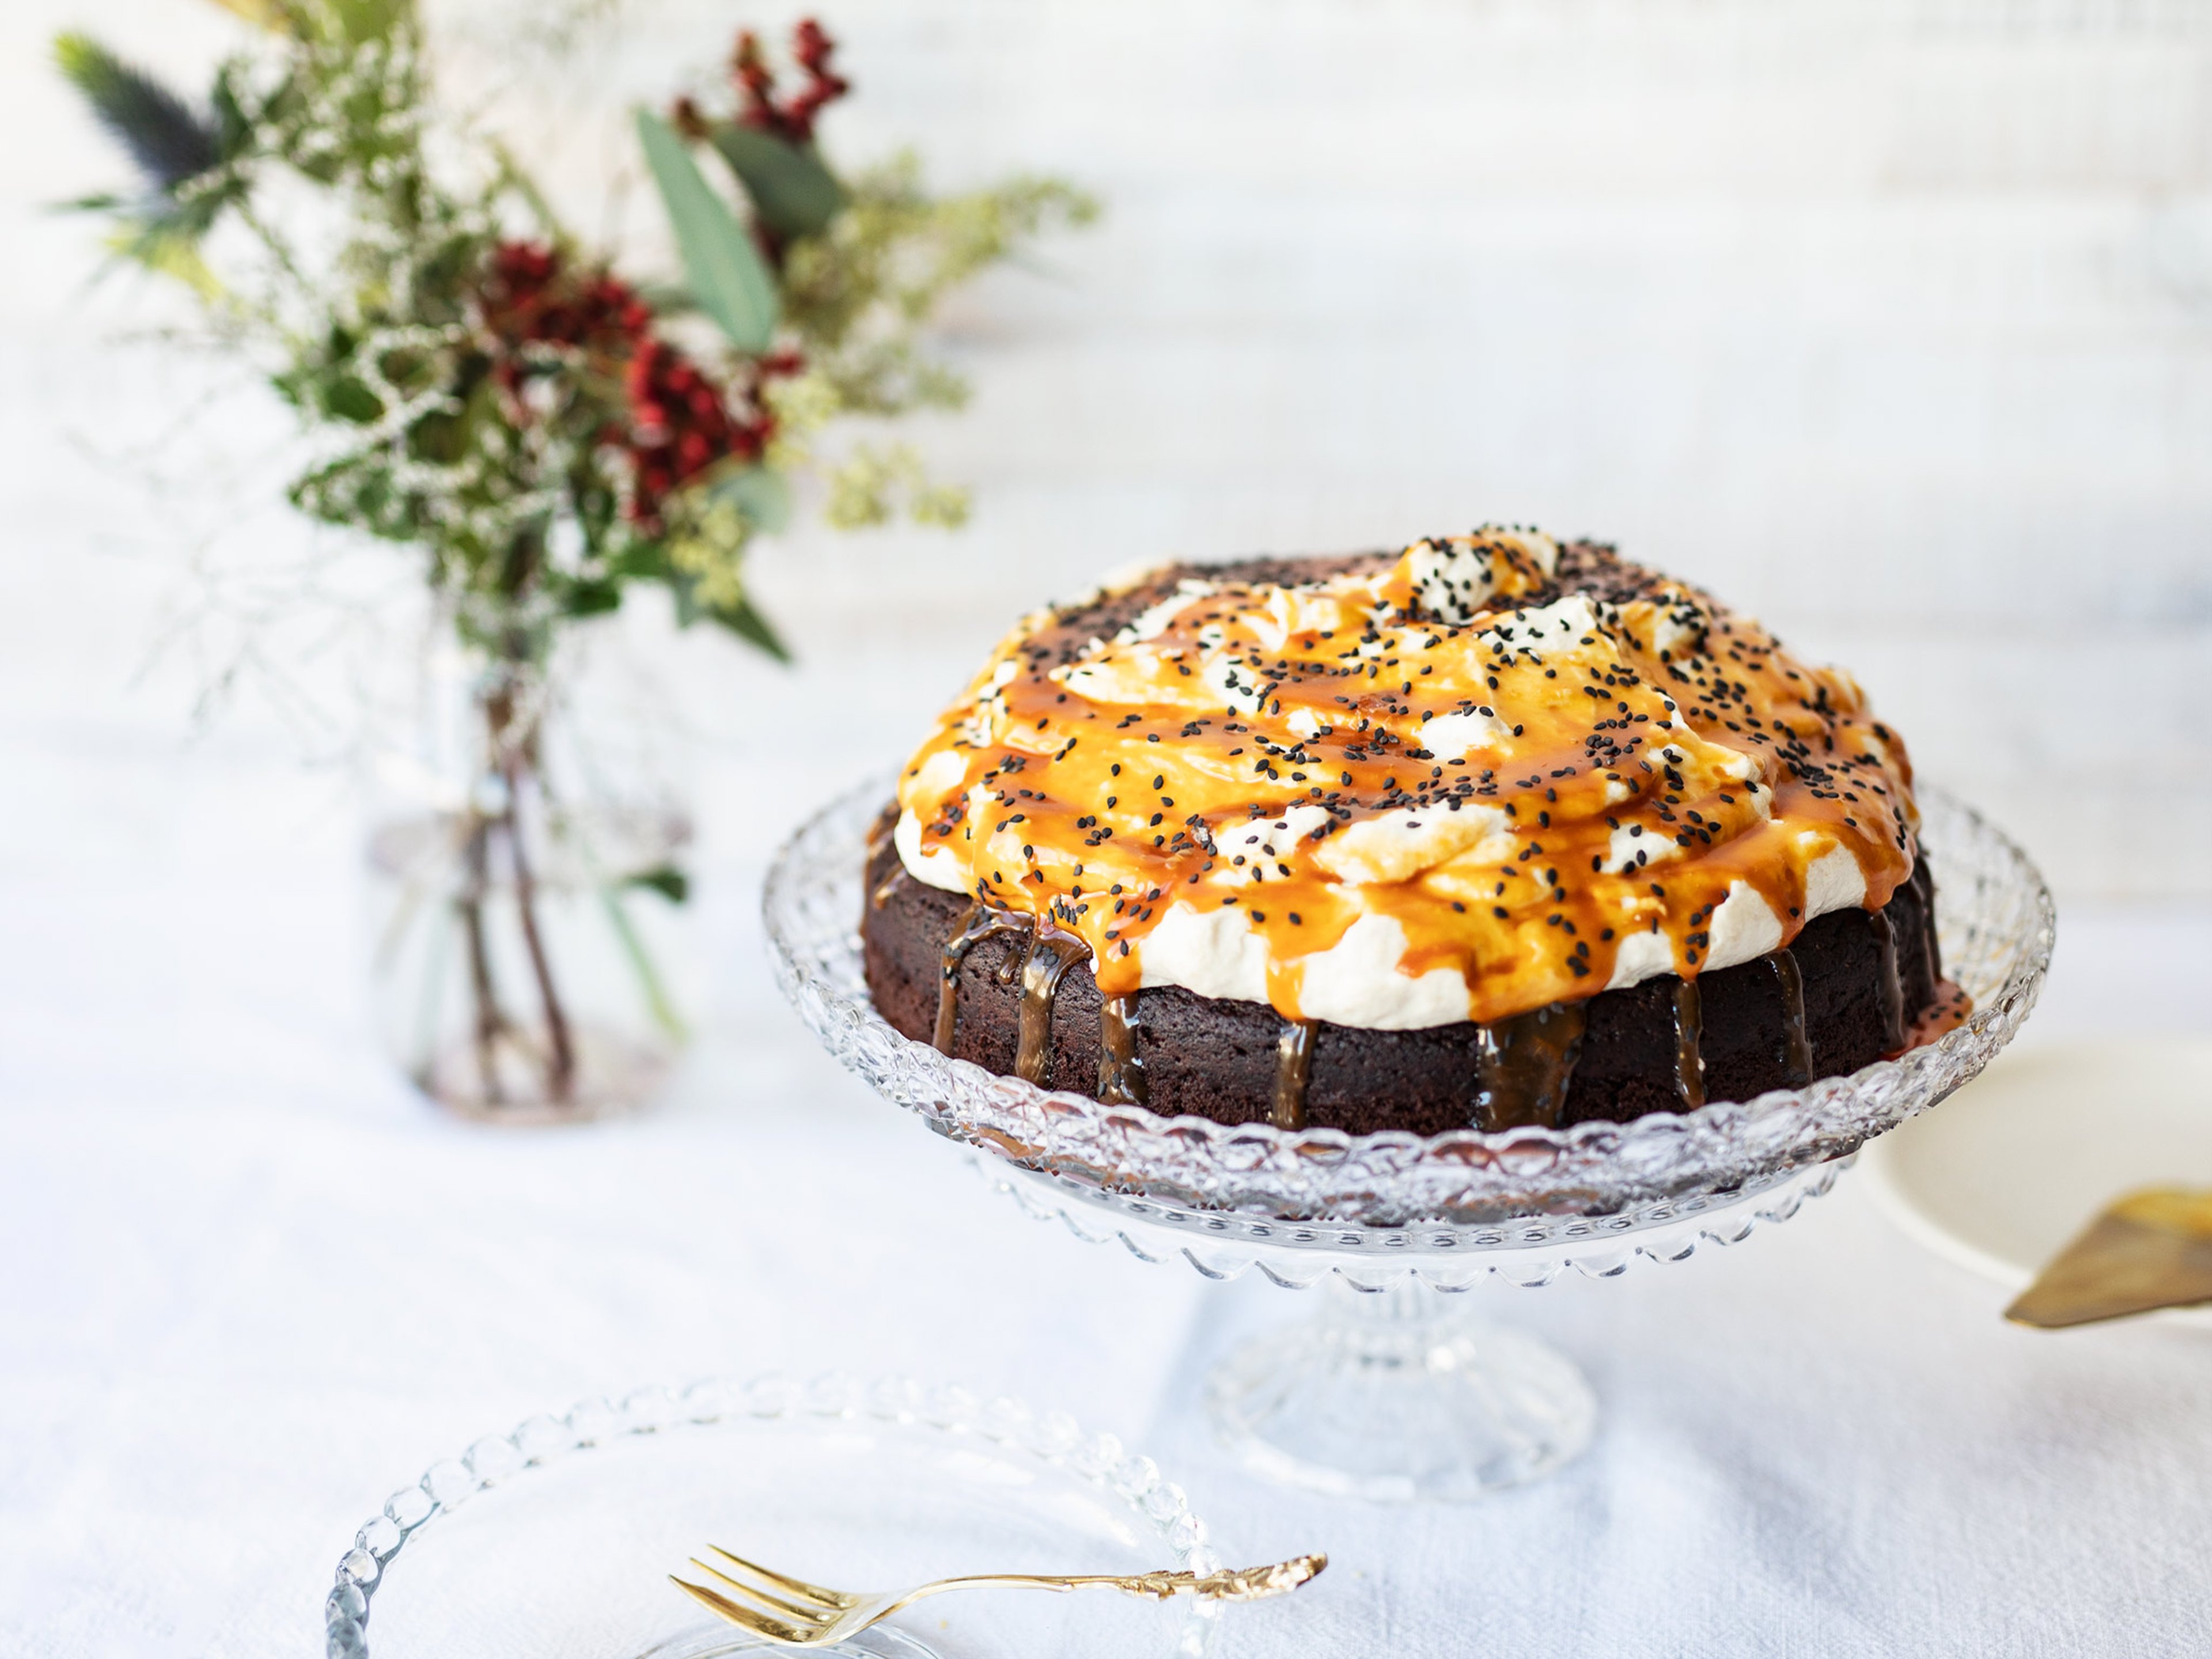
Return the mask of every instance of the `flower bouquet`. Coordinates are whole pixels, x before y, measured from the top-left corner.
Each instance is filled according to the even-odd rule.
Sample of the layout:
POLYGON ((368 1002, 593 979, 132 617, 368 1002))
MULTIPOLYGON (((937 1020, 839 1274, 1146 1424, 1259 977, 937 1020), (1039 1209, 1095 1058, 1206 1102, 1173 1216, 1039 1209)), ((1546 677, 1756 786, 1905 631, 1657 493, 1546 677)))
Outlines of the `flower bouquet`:
POLYGON ((76 204, 105 216, 118 257, 188 287, 222 346, 248 355, 299 416, 311 451, 289 489, 302 514, 410 550, 471 665, 466 777, 436 811, 379 832, 372 858, 400 892, 380 955, 411 957, 404 1064, 436 1098, 507 1120, 573 1115, 633 1103, 654 1084, 683 1033, 632 907, 684 902, 681 818, 613 811, 574 796, 549 758, 550 676, 561 641, 644 583, 667 590, 681 622, 709 621, 775 657, 785 649, 744 580, 748 544, 792 521, 795 481, 811 476, 830 524, 959 523, 965 496, 930 481, 910 447, 854 442, 825 460, 824 428, 962 403, 965 384, 921 348, 920 331, 946 291, 1042 232, 1090 218, 1093 204, 1065 182, 1025 176, 970 195, 931 196, 911 155, 850 174, 834 168, 817 141, 822 112, 849 94, 830 37, 811 20, 793 30, 781 72, 755 33, 738 35, 726 88, 635 112, 636 139, 672 228, 681 278, 653 283, 623 273, 567 228, 514 155, 437 104, 429 40, 414 0, 225 0, 262 33, 221 66, 197 105, 82 34, 57 41, 58 65, 138 165, 137 187, 76 204), (611 954, 628 983, 581 1014, 568 987, 611 954))

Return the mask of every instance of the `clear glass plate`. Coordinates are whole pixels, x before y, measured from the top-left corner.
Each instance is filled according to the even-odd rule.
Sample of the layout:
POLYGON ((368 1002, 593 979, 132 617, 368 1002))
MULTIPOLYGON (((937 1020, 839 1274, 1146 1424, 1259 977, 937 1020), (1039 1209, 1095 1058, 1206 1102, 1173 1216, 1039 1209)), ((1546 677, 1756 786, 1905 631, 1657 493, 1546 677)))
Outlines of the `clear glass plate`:
MULTIPOLYGON (((590 1402, 484 1439, 393 1495, 341 1563, 325 1607, 330 1659, 368 1659, 372 1608, 376 1659, 696 1659, 769 1646, 704 1613, 666 1578, 712 1543, 816 1583, 870 1591, 974 1571, 1105 1572, 1218 1569, 1203 1524, 1149 1459, 1128 1455, 1114 1437, 1087 1435, 1063 1416, 898 1379, 872 1383, 833 1376, 799 1384, 773 1376, 590 1402)), ((1201 1656, 1209 1651, 1218 1606, 1085 1592, 980 1591, 934 1599, 829 1652, 884 1659, 1036 1659, 1036 1656, 1201 1656)))

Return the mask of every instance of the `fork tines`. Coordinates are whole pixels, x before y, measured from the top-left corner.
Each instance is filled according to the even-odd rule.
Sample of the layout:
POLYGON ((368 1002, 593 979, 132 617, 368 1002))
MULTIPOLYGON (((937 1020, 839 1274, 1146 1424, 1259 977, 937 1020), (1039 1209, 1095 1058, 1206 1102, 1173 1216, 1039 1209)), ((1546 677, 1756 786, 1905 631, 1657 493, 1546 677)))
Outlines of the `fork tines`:
POLYGON ((748 1576, 739 1577, 696 1556, 689 1559, 693 1566, 747 1599, 738 1601, 718 1589, 671 1575, 672 1582, 723 1619, 752 1632, 781 1643, 805 1644, 817 1639, 860 1598, 792 1577, 750 1561, 717 1546, 708 1546, 709 1553, 748 1576))

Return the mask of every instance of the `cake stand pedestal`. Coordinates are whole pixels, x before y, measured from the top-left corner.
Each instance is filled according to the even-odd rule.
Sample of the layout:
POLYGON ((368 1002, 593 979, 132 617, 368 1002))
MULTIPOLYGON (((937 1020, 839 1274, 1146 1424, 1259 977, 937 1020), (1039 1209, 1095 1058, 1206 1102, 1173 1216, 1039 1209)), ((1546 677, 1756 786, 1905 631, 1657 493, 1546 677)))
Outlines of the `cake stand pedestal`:
POLYGON ((1616 1278, 1637 1261, 1680 1261, 1702 1246, 1736 1243, 1759 1224, 1790 1219, 1806 1200, 1827 1193, 1854 1154, 1771 1182, 1753 1194, 1712 1194, 1618 1225, 1365 1229, 1267 1225, 1110 1194, 978 1157, 978 1172, 1035 1219, 1057 1221, 1089 1243, 1117 1243, 1152 1264, 1184 1263, 1214 1280, 1256 1272, 1280 1287, 1312 1291, 1310 1316, 1244 1340, 1214 1365, 1205 1381, 1206 1409, 1218 1438, 1249 1473, 1284 1486, 1376 1501, 1461 1501, 1539 1479, 1570 1462, 1589 1445, 1597 1424, 1597 1399, 1575 1363, 1534 1334, 1486 1317, 1474 1288, 1489 1277, 1532 1289, 1565 1275, 1616 1278))
POLYGON ((1596 1415, 1590 1389, 1569 1361, 1527 1334, 1476 1323, 1457 1294, 1491 1277, 1535 1286, 1569 1271, 1611 1279, 1638 1260, 1680 1261, 1704 1242, 1729 1243, 1827 1189, 1862 1144, 1945 1097, 1988 1064, 2028 1014, 2048 968, 2056 921, 2049 890, 2021 851, 1973 811, 1936 789, 1922 790, 1920 836, 1937 872, 1937 925, 1946 972, 1972 1000, 1966 1023, 1898 1057, 1800 1088, 1622 1122, 1413 1136, 1165 1118, 1000 1076, 901 1036, 875 1012, 862 974, 858 931, 866 835, 891 789, 888 777, 849 792, 797 831, 771 869, 763 904, 780 985, 832 1053, 884 1095, 977 1152, 985 1171, 1029 1211, 1154 1262, 1179 1257, 1210 1279, 1255 1271, 1289 1288, 1326 1287, 1316 1319, 1245 1343, 1218 1364, 1206 1388, 1214 1425, 1249 1468, 1289 1485, 1374 1499, 1461 1499, 1544 1475, 1589 1444, 1596 1415))
POLYGON ((1576 1457, 1593 1437, 1597 1412, 1595 1395, 1572 1361, 1526 1332, 1495 1326, 1443 1305, 1441 1294, 1410 1282, 1382 1292, 1360 1292, 1337 1280, 1323 1288, 1320 1316, 1247 1340, 1215 1365, 1206 1383, 1207 1412, 1218 1437, 1249 1473, 1283 1484, 1335 1495, 1381 1500, 1464 1499, 1541 1477, 1576 1457))

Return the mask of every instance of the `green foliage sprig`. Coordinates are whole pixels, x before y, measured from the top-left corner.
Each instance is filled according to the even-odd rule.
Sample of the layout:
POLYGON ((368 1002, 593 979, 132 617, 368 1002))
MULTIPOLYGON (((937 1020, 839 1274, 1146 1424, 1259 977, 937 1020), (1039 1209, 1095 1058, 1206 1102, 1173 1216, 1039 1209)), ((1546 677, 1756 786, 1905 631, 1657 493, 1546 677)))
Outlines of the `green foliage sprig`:
POLYGON ((831 66, 835 43, 811 20, 793 31, 789 51, 803 83, 786 94, 755 35, 738 37, 728 108, 710 112, 692 99, 636 116, 637 136, 684 261, 683 290, 650 301, 562 225, 522 169, 494 143, 439 120, 416 0, 223 0, 269 30, 266 46, 224 61, 198 106, 82 34, 56 41, 57 64, 137 164, 140 188, 77 204, 107 216, 120 256, 189 285, 227 338, 258 354, 319 445, 289 496, 309 516, 416 548, 465 637, 512 660, 540 660, 562 623, 612 611, 638 580, 669 588, 684 621, 705 617, 777 656, 784 647, 750 599, 742 560, 751 537, 785 527, 795 475, 819 471, 832 525, 960 521, 965 495, 931 483, 911 448, 859 444, 827 460, 820 441, 834 422, 961 405, 966 384, 920 348, 919 332, 948 290, 1051 228, 1086 222, 1096 205, 1063 181, 1024 178, 967 196, 931 197, 910 155, 847 179, 833 170, 816 143, 815 118, 850 88, 831 66), (270 198, 303 182, 337 209, 335 241, 286 228, 270 198), (712 321, 719 339, 705 350, 679 343, 673 314, 688 308, 712 321))

